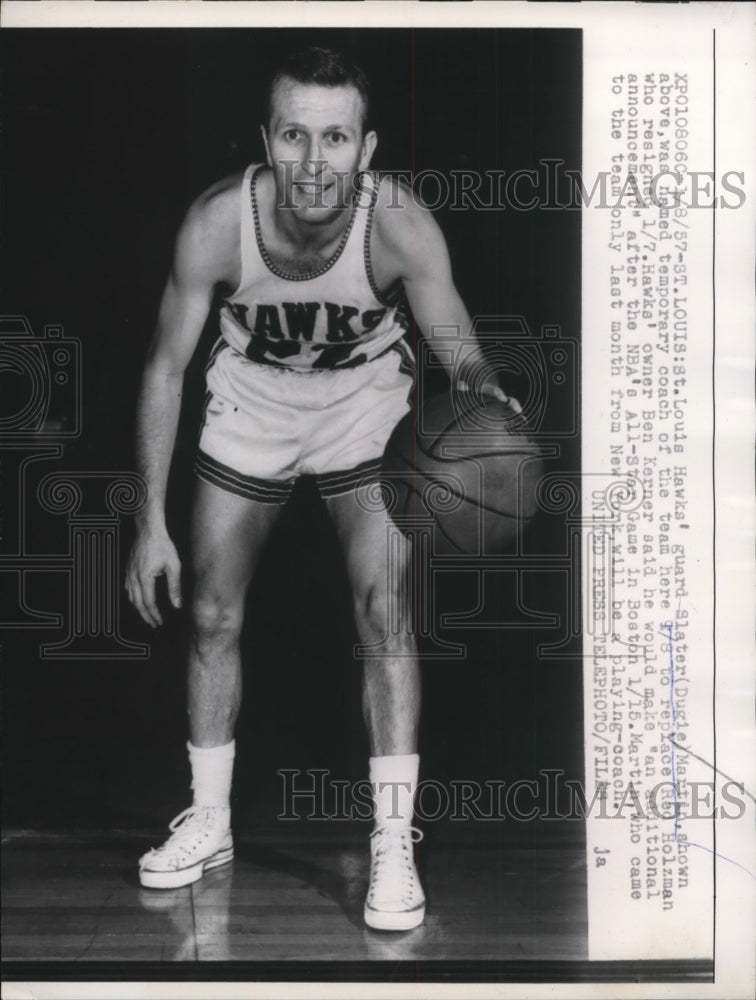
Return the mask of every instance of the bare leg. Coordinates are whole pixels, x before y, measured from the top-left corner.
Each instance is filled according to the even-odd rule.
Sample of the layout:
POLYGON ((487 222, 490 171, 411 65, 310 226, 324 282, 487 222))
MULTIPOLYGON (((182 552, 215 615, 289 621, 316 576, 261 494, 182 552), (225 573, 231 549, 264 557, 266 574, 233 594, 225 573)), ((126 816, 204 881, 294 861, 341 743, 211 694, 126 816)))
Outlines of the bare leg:
POLYGON ((199 480, 192 523, 192 549, 195 574, 195 586, 192 609, 193 627, 188 669, 188 702, 190 741, 197 747, 222 746, 232 740, 241 700, 241 671, 239 641, 243 620, 245 594, 264 543, 281 510, 280 506, 247 500, 199 480))
POLYGON ((342 545, 353 590, 357 630, 363 645, 376 644, 364 660, 363 691, 363 710, 372 756, 411 754, 416 753, 420 704, 420 677, 414 637, 410 632, 411 611, 406 583, 409 561, 409 543, 394 527, 385 509, 375 510, 375 504, 365 502, 365 493, 355 492, 326 500, 342 545), (389 546, 389 531, 394 539, 389 546))

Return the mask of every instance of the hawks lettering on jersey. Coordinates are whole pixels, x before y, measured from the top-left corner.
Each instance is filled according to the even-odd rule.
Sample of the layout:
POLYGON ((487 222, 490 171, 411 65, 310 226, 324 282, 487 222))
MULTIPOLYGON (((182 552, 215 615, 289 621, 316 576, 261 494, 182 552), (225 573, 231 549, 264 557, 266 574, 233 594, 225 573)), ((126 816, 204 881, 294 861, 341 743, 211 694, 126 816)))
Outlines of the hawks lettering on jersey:
POLYGON ((225 301, 236 320, 251 335, 245 352, 249 359, 261 363, 290 359, 305 350, 317 354, 312 363, 313 368, 350 367, 364 362, 365 356, 361 354, 351 355, 351 345, 360 340, 377 327, 388 311, 384 308, 360 310, 352 306, 328 302, 283 302, 279 305, 258 303, 253 322, 249 314, 249 307, 241 303, 225 301), (325 338, 326 343, 319 342, 313 343, 317 329, 322 335, 318 340, 325 338), (342 344, 343 348, 329 346, 342 344))

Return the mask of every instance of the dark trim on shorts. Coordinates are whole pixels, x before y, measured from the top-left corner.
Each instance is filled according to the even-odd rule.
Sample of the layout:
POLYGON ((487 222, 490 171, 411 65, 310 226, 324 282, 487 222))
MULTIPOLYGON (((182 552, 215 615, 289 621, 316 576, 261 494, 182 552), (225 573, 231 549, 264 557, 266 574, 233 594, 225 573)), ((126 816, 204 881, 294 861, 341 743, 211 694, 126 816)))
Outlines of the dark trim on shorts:
POLYGON ((333 472, 315 475, 315 481, 320 494, 324 498, 339 496, 352 492, 361 487, 379 480, 381 465, 381 459, 373 459, 362 463, 351 470, 333 472))
POLYGON ((199 478, 217 487, 247 499, 267 504, 284 504, 288 500, 294 485, 294 479, 282 481, 267 480, 243 474, 219 462, 200 450, 195 461, 194 471, 199 478))

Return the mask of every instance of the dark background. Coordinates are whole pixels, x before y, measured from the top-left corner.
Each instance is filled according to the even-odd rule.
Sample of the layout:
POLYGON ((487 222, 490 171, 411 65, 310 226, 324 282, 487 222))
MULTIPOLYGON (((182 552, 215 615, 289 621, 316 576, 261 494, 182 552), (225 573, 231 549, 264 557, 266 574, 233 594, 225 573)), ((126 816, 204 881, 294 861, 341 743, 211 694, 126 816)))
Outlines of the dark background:
MULTIPOLYGON (((258 127, 264 80, 283 54, 304 44, 350 45, 372 78, 378 147, 372 166, 385 170, 535 169, 542 158, 562 158, 566 168, 579 169, 581 145, 581 38, 575 30, 66 30, 2 31, 3 165, 0 229, 3 237, 0 315, 26 314, 39 337, 46 323, 58 323, 82 342, 84 428, 59 459, 34 467, 30 482, 53 470, 133 470, 134 399, 177 227, 189 201, 213 181, 263 156, 258 127)), ((183 659, 188 627, 185 613, 170 614, 162 632, 151 633, 123 601, 122 636, 152 645, 149 660, 41 661, 38 647, 63 637, 61 629, 8 631, 3 660, 4 824, 16 828, 161 827, 188 803, 183 659)), ((308 484, 299 487, 270 544, 251 591, 244 639, 245 699, 237 734, 236 822, 274 820, 280 799, 279 768, 329 767, 337 778, 364 778, 368 751, 359 708, 359 673, 350 656, 354 637, 348 586, 330 525, 308 484)), ((559 627, 537 630, 442 631, 443 639, 468 643, 468 656, 461 662, 425 659, 421 778, 534 779, 540 767, 563 768, 571 779, 583 775, 581 660, 539 660, 536 645, 560 639, 559 627)), ((504 209, 488 212, 440 208, 436 215, 447 236, 457 284, 471 314, 518 313, 535 333, 545 324, 559 324, 565 337, 580 338, 580 212, 504 209)), ((185 538, 203 345, 193 363, 172 478, 169 523, 180 546, 185 538)), ((41 513, 34 502, 26 504, 35 552, 67 552, 66 518, 41 513)), ((64 575, 47 572, 28 577, 27 599, 37 610, 67 613, 64 575)), ((565 615, 568 607, 564 576, 554 573, 531 578, 527 597, 534 610, 565 615)), ((525 540, 533 552, 563 552, 564 516, 540 514, 525 540)), ((470 576, 448 574, 438 596, 438 613, 471 609, 477 597, 470 576)), ((2 485, 4 538, 17 535, 17 470, 10 455, 2 485)), ((579 469, 579 438, 562 439, 547 471, 579 469)), ((11 413, 26 391, 20 374, 0 369, 0 391, 11 413)), ((121 534, 123 562, 133 530, 126 519, 121 534)), ((17 599, 11 576, 6 605, 12 618, 17 599)), ((493 587, 490 618, 507 596, 493 587)))

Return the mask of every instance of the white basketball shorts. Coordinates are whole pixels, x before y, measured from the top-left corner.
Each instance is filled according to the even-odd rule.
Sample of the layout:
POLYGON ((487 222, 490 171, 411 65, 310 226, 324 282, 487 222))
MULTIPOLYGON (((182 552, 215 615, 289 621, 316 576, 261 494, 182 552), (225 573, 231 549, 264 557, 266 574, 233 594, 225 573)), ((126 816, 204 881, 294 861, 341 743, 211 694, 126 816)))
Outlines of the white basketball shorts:
POLYGON ((386 443, 394 427, 409 409, 414 380, 414 359, 408 345, 400 339, 380 357, 353 368, 299 372, 253 362, 221 340, 215 345, 206 373, 207 390, 195 472, 202 479, 232 493, 264 503, 285 503, 298 477, 312 474, 323 497, 342 495, 377 477, 386 443))

